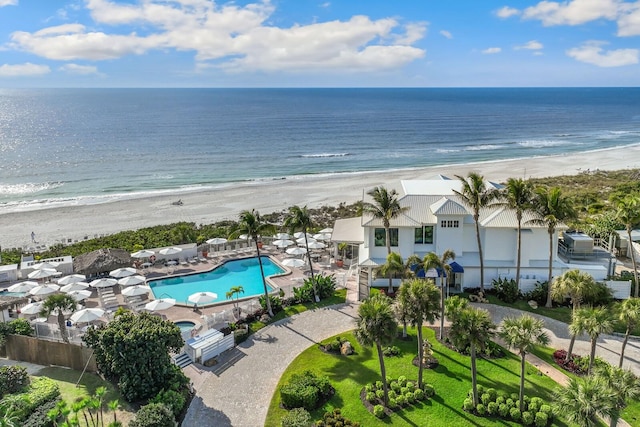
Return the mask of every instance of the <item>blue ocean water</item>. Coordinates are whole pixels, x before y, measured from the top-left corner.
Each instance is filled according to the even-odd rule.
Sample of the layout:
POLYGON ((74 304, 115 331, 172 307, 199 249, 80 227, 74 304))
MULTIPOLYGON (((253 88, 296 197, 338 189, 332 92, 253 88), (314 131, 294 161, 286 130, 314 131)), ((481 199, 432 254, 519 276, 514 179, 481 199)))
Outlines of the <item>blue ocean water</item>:
POLYGON ((349 173, 573 153, 640 143, 640 88, 409 89, 0 89, 0 208, 5 211, 61 204, 94 203, 107 200, 228 185, 249 180, 268 180, 301 175, 349 173))

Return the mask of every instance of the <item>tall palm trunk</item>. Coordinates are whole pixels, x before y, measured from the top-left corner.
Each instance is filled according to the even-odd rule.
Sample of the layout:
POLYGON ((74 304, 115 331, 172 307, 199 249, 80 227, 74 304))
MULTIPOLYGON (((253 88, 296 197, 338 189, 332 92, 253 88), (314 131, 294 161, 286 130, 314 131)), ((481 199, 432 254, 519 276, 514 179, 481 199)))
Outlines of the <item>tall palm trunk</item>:
POLYGON ((572 334, 569 346, 565 360, 565 362, 568 362, 570 360, 573 350, 576 338, 576 334, 572 334))
POLYGON ((548 290, 547 301, 545 307, 550 308, 552 307, 552 275, 553 253, 553 235, 554 230, 550 228, 548 229, 549 239, 549 253, 548 276, 548 290))
POLYGON ((631 330, 632 329, 628 326, 626 330, 625 336, 622 344, 619 362, 619 368, 622 368, 623 363, 624 359, 625 350, 630 334, 631 330))
MULTIPOLYGON (((444 281, 443 277, 440 277, 440 281, 441 301, 441 308, 440 323, 439 338, 441 341, 445 338, 443 333, 444 329, 445 307, 445 296, 444 281)), ((444 275, 444 271, 443 269, 443 273, 444 275)))
POLYGON ((386 371, 382 346, 380 342, 376 340, 376 345, 379 361, 383 386, 384 398, 384 405, 387 406, 388 402, 388 388, 386 376, 386 371))
MULTIPOLYGON (((390 225, 386 224, 385 225, 385 234, 387 250, 388 251, 387 256, 391 255, 390 234, 390 225)), ((388 287, 388 293, 393 293, 394 291, 392 273, 390 270, 388 273, 389 284, 388 287)))
POLYGON ((64 315, 61 309, 58 309, 57 320, 59 327, 60 332, 63 342, 69 344, 69 340, 66 329, 66 325, 64 315))
POLYGON ((597 338, 592 338, 591 341, 591 347, 589 363, 588 371, 588 375, 591 375, 592 371, 593 364, 595 359, 596 346, 597 342, 597 338))
POLYGON ((267 286, 262 263, 260 254, 260 250, 259 245, 257 239, 253 241, 255 241, 258 260, 264 289, 265 303, 269 316, 273 317, 274 315, 271 305, 267 286))
POLYGON ((418 382, 418 388, 422 389, 423 377, 423 356, 424 358, 423 339, 422 327, 423 319, 417 319, 418 321, 416 322, 418 326, 417 328, 418 344, 418 361, 419 365, 418 382))
POLYGON ((517 236, 517 251, 516 274, 516 285, 519 291, 520 287, 519 279, 520 281, 521 261, 521 245, 522 235, 521 231, 522 214, 518 211, 517 218, 518 223, 517 236))
POLYGON ((474 216, 476 233, 477 242, 479 255, 480 267, 480 291, 484 293, 484 263, 482 246, 480 233, 479 222, 479 216, 474 216))
POLYGON ((314 298, 316 302, 317 302, 321 301, 318 295, 316 283, 313 270, 313 267, 308 245, 307 230, 305 226, 302 231, 303 231, 305 239, 305 246, 307 251, 307 255, 310 271, 312 285, 314 294, 314 298))
POLYGON ((638 275, 635 256, 635 251, 632 243, 632 239, 631 235, 632 231, 632 227, 628 226, 627 225, 628 242, 631 253, 632 267, 633 267, 634 275, 635 286, 634 295, 637 299, 639 296, 639 290, 640 284, 638 279, 638 275))
POLYGON ((474 407, 478 405, 477 377, 476 362, 476 350, 475 345, 472 340, 470 344, 471 360, 471 365, 472 387, 472 395, 474 407))
POLYGON ((520 379, 519 402, 519 407, 521 412, 525 411, 524 410, 524 392, 525 374, 526 360, 525 362, 526 354, 527 353, 521 352, 521 356, 520 379))

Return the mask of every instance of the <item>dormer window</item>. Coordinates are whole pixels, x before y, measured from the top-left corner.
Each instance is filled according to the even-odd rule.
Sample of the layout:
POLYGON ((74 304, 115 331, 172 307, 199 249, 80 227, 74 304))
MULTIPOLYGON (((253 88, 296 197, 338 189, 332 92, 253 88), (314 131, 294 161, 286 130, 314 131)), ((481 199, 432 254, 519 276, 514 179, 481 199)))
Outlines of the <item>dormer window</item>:
POLYGON ((440 224, 441 228, 459 228, 459 220, 441 220, 440 224))

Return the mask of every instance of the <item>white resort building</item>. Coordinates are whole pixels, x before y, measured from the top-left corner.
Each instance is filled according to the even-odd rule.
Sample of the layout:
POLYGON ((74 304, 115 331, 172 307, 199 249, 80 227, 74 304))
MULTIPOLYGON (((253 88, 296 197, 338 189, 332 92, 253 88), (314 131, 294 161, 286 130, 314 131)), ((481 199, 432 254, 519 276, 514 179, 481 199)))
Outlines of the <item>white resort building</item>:
MULTIPOLYGON (((391 221, 390 238, 391 250, 400 254, 403 260, 414 254, 422 258, 431 251, 440 256, 447 250, 455 251, 456 256, 451 265, 453 274, 448 278, 449 292, 459 292, 466 288, 480 287, 480 264, 473 213, 454 191, 461 191, 461 181, 440 175, 430 179, 401 181, 399 204, 409 209, 391 221)), ((382 220, 366 215, 362 217, 340 220, 335 223, 332 241, 337 243, 346 242, 351 246, 352 262, 359 267, 360 299, 366 297, 370 287, 386 287, 389 279, 382 277, 376 279, 374 274, 375 268, 386 263, 387 250, 382 220)), ((517 221, 515 211, 502 207, 492 207, 481 210, 479 219, 484 261, 484 286, 490 289, 492 280, 500 278, 515 278, 517 251, 517 221)), ((604 280, 615 267, 615 261, 608 252, 595 246, 593 240, 585 235, 562 234, 568 228, 561 224, 557 229, 553 244, 553 275, 557 276, 570 269, 578 269, 588 272, 597 280, 604 280)), ((536 282, 546 280, 548 275, 549 255, 549 238, 547 226, 532 223, 533 215, 524 213, 522 224, 521 276, 520 285, 523 292, 533 289, 536 282)), ((499 189, 501 185, 486 181, 487 188, 499 189)), ((398 277, 393 285, 398 287, 401 281, 398 277)))

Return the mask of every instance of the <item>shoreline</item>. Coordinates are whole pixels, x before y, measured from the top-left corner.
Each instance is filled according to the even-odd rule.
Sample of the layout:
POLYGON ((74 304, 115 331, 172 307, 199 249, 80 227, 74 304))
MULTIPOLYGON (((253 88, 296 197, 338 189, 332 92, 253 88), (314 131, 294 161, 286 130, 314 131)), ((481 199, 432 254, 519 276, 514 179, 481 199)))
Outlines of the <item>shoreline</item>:
POLYGON ((0 213, 0 247, 7 248, 59 243, 61 239, 83 240, 85 236, 92 238, 97 235, 178 222, 210 223, 221 220, 236 219, 241 210, 255 209, 265 213, 283 210, 293 205, 306 205, 312 208, 343 203, 352 203, 362 199, 363 192, 380 184, 401 191, 400 179, 425 179, 438 174, 450 176, 459 175, 465 176, 470 171, 480 172, 488 180, 501 182, 510 177, 536 178, 560 175, 574 175, 587 170, 614 170, 640 168, 640 143, 629 146, 603 149, 567 155, 542 156, 508 160, 495 160, 471 163, 392 170, 347 173, 321 176, 314 175, 241 182, 213 189, 197 190, 190 192, 178 191, 145 197, 74 206, 63 206, 34 210, 0 213), (181 206, 171 205, 178 198, 184 202, 181 206), (36 243, 31 243, 31 231, 36 234, 36 243))

